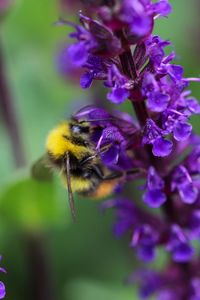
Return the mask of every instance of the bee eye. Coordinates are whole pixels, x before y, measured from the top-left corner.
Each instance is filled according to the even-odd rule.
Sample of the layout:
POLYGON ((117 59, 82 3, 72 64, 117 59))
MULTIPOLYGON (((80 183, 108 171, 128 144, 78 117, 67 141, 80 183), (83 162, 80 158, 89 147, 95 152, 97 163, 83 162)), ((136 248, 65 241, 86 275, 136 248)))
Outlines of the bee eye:
POLYGON ((89 127, 87 126, 85 126, 74 124, 72 125, 71 126, 71 132, 74 134, 85 134, 89 133, 89 127))
POLYGON ((76 125, 72 125, 71 130, 74 134, 82 133, 80 132, 82 131, 80 126, 76 125))

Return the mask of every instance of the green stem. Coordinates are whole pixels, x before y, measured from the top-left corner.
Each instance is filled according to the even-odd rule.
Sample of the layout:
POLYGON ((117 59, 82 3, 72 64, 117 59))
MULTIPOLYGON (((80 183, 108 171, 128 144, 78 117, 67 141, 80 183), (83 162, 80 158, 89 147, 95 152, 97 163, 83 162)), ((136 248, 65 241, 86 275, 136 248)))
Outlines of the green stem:
POLYGON ((15 164, 17 168, 22 167, 25 165, 25 156, 20 134, 17 117, 14 103, 10 93, 9 84, 7 80, 5 64, 4 61, 5 61, 2 48, 0 45, 0 106, 2 117, 3 120, 7 129, 10 139, 15 164))

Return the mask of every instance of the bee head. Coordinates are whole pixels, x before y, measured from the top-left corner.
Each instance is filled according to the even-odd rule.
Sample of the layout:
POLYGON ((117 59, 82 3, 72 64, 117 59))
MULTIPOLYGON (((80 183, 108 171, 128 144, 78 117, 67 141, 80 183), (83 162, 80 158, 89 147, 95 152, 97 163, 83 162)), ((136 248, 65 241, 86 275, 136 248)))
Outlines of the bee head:
POLYGON ((78 158, 84 156, 87 151, 88 153, 88 149, 85 146, 89 140, 89 128, 88 123, 87 125, 85 121, 83 124, 72 121, 66 121, 62 123, 61 123, 51 131, 50 132, 47 138, 46 145, 46 149, 48 153, 56 159, 62 158, 68 152, 70 152, 74 154, 74 156, 78 158))
POLYGON ((90 127, 88 122, 84 121, 81 122, 73 121, 70 124, 70 128, 71 136, 72 138, 79 139, 85 141, 89 141, 90 131, 90 127))

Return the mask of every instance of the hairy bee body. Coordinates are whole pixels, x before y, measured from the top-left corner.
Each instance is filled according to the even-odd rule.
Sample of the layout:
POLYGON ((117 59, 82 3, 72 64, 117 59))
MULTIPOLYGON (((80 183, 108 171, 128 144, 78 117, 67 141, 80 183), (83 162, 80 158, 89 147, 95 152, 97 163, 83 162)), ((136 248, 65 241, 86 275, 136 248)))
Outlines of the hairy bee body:
MULTIPOLYGON (((48 169, 56 169, 60 172, 68 192, 69 202, 73 218, 75 219, 75 208, 73 196, 73 192, 95 199, 107 197, 116 189, 118 185, 124 182, 127 176, 131 176, 138 172, 137 169, 123 171, 119 168, 120 171, 114 171, 108 168, 102 161, 102 155, 114 152, 109 152, 113 145, 118 149, 119 144, 124 142, 123 135, 128 137, 127 141, 135 131, 134 125, 125 120, 103 113, 101 109, 99 117, 99 110, 91 107, 86 108, 78 112, 78 117, 73 117, 69 120, 61 123, 50 132, 47 138, 46 145, 46 155, 36 163, 32 169, 32 176, 40 180, 49 179, 48 169), (102 145, 101 142, 103 137, 102 133, 103 131, 107 139, 102 145), (92 113, 92 118, 88 117, 84 118, 88 111, 92 113), (119 130, 118 122, 122 127, 122 131, 119 130), (43 170, 40 166, 43 161, 43 170), (37 173, 39 169, 40 174, 37 173), (95 111, 97 112, 95 116, 95 111)), ((115 160, 118 156, 113 156, 111 159, 115 160)))
POLYGON ((67 121, 62 123, 52 130, 47 138, 46 147, 49 162, 51 166, 60 170, 66 184, 67 173, 66 164, 66 152, 69 156, 70 166, 70 179, 71 189, 73 193, 76 192, 82 195, 95 198, 105 197, 112 193, 118 182, 115 178, 107 179, 108 171, 102 164, 100 159, 94 147, 89 140, 90 130, 90 126, 86 123, 80 124, 74 121, 67 121))

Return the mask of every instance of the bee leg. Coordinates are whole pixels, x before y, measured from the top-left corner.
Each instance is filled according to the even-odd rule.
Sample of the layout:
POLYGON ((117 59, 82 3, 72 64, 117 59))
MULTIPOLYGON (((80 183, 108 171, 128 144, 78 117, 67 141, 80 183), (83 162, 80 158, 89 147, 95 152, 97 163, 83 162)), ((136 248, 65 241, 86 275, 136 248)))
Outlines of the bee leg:
POLYGON ((100 179, 105 180, 110 180, 119 178, 124 176, 124 173, 119 171, 114 171, 111 173, 107 175, 104 175, 102 171, 99 167, 99 166, 94 165, 92 168, 93 171, 100 179))
POLYGON ((121 178, 126 174, 123 172, 117 171, 119 172, 116 171, 108 175, 104 176, 103 177, 104 180, 110 180, 114 179, 121 178))
POLYGON ((114 171, 111 173, 107 175, 105 175, 103 174, 101 169, 97 166, 93 166, 93 168, 92 168, 95 173, 100 179, 105 180, 110 180, 120 178, 124 178, 122 177, 126 178, 127 174, 128 175, 140 174, 141 173, 141 169, 137 168, 131 170, 123 171, 114 171))
POLYGON ((96 154, 89 156, 85 158, 84 158, 79 162, 80 166, 84 166, 83 165, 97 157, 97 154, 96 154))
POLYGON ((89 156, 85 158, 80 161, 80 165, 82 166, 86 163, 92 160, 101 154, 107 151, 111 145, 110 143, 109 145, 107 145, 101 148, 100 151, 101 152, 98 152, 93 155, 89 156))

